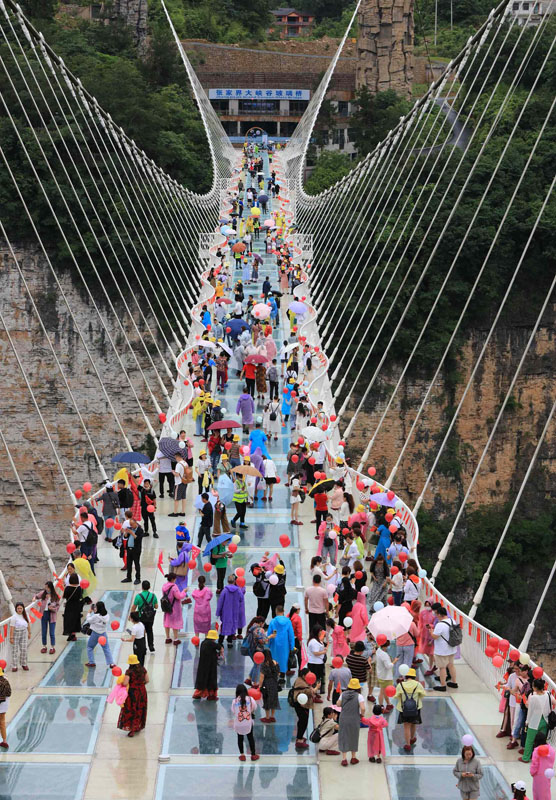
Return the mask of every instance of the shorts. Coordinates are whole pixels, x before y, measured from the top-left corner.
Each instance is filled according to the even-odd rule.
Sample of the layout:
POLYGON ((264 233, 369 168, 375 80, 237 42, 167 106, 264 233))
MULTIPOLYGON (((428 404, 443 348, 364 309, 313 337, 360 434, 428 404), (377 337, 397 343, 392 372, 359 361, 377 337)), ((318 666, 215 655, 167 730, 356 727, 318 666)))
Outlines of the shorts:
POLYGON ((187 484, 182 483, 175 487, 175 492, 174 499, 177 501, 182 500, 186 498, 187 484))
POLYGON ((398 724, 402 724, 406 723, 413 724, 422 724, 421 714, 421 710, 418 710, 417 717, 408 720, 404 719, 403 712, 399 712, 397 720, 398 724))
POLYGON ((438 668, 444 668, 449 666, 454 663, 455 654, 446 656, 440 655, 434 655, 435 663, 438 668))
POLYGON ((385 688, 391 685, 392 685, 393 679, 378 679, 378 684, 379 688, 385 688))
POLYGON ((276 484, 276 478, 274 477, 268 477, 270 478, 265 478, 265 482, 267 485, 271 485, 276 484))
POLYGON ((475 800, 479 797, 479 793, 476 791, 471 791, 467 792, 467 791, 460 790, 462 800, 475 800))

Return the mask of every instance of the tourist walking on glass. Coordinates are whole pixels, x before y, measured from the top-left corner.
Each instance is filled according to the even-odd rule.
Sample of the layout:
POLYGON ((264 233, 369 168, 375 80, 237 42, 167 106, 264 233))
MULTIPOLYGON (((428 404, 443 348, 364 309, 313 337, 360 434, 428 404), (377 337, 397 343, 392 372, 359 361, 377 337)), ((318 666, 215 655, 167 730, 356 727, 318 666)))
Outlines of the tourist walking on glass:
POLYGON ((245 523, 245 518, 248 496, 247 486, 243 475, 236 473, 234 481, 234 492, 233 499, 236 509, 236 513, 230 522, 231 528, 235 528, 236 526, 237 520, 239 520, 239 527, 244 529, 248 527, 245 523))
POLYGON ((348 688, 343 692, 336 704, 341 707, 338 741, 339 749, 342 755, 342 766, 348 767, 348 752, 352 752, 350 763, 354 765, 359 763, 358 755, 359 737, 361 718, 365 713, 365 699, 360 692, 361 686, 359 679, 353 678, 348 682, 348 688))
POLYGON ((181 593, 176 584, 176 573, 170 572, 165 576, 167 581, 162 587, 161 608, 164 613, 163 624, 166 636, 165 644, 172 644, 171 632, 174 637, 173 642, 175 646, 179 645, 181 640, 177 637, 183 625, 182 601, 187 597, 187 586, 181 593))
POLYGON ((133 737, 146 727, 148 702, 146 686, 149 682, 149 677, 147 671, 140 663, 136 655, 132 653, 128 658, 128 667, 122 685, 128 690, 128 694, 120 713, 117 725, 118 729, 128 731, 128 737, 133 737))
POLYGON ((33 599, 39 603, 37 610, 41 615, 41 632, 42 644, 41 653, 47 653, 47 636, 49 633, 51 642, 50 654, 55 654, 55 629, 57 618, 57 614, 60 607, 60 599, 57 594, 52 581, 47 581, 42 592, 37 593, 33 599))
POLYGON ((405 741, 404 750, 409 753, 416 741, 416 726, 422 723, 421 714, 422 700, 426 693, 421 683, 416 680, 416 670, 412 668, 407 671, 405 678, 397 685, 395 697, 398 714, 398 724, 403 724, 405 741))
POLYGON ((27 661, 28 655, 28 642, 31 637, 31 631, 29 619, 24 604, 20 602, 15 604, 15 611, 9 621, 9 636, 11 651, 12 672, 16 672, 20 665, 25 672, 29 669, 27 661))
POLYGON ((94 651, 98 643, 102 648, 107 666, 111 668, 115 666, 106 634, 108 629, 109 615, 102 601, 99 601, 91 606, 91 610, 85 619, 85 623, 91 631, 87 642, 87 653, 88 661, 85 666, 93 669, 96 665, 94 661, 94 651))
POLYGON ((453 771, 454 776, 458 779, 457 786, 461 795, 461 800, 476 800, 480 794, 480 781, 483 776, 483 772, 481 764, 477 758, 473 747, 468 745, 463 747, 461 752, 461 756, 457 761, 453 771))
POLYGON ((237 737, 239 753, 239 760, 243 762, 246 758, 244 751, 244 738, 247 737, 249 744, 252 762, 257 760, 261 757, 256 754, 255 742, 253 731, 254 715, 257 708, 257 702, 247 694, 247 690, 244 684, 238 684, 236 687, 236 695, 232 705, 233 724, 237 737))
POLYGON ((217 631, 212 629, 208 632, 206 637, 200 646, 199 657, 195 682, 195 689, 193 695, 193 699, 200 699, 205 698, 210 701, 214 701, 218 700, 218 660, 222 653, 222 647, 218 640, 218 635, 217 631))
POLYGON ((297 728, 295 745, 296 749, 308 749, 308 744, 305 735, 307 729, 309 718, 309 713, 313 706, 314 691, 312 686, 307 683, 306 679, 309 669, 305 667, 299 671, 298 677, 294 683, 292 690, 292 694, 293 706, 297 716, 297 728))
POLYGON ((147 642, 150 652, 155 652, 154 646, 153 627, 155 616, 158 609, 158 601, 156 595, 150 591, 151 583, 147 580, 142 581, 142 591, 135 598, 132 608, 132 612, 137 611, 139 615, 140 621, 144 626, 147 642))

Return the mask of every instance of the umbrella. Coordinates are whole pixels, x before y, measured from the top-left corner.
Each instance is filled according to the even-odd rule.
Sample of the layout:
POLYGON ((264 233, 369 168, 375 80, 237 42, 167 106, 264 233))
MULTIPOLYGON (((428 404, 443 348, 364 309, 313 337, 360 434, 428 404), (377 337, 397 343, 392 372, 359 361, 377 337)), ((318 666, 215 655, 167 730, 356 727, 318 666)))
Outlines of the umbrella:
POLYGON ((394 640, 408 631, 413 620, 413 616, 407 609, 402 606, 386 606, 373 614, 367 628, 373 635, 375 640, 378 635, 382 634, 386 635, 389 640, 394 640))
MULTIPOLYGON (((158 447, 158 451, 163 457, 172 458, 176 453, 181 452, 178 441, 169 437, 164 437, 159 440, 158 447)), ((158 458, 158 452, 157 455, 158 458)))
POLYGON ((216 299, 216 303, 227 304, 232 304, 233 301, 229 298, 225 297, 221 297, 216 299))
POLYGON ((234 486, 232 481, 226 473, 219 476, 216 487, 220 501, 226 505, 227 505, 232 501, 234 493, 234 486))
POLYGON ((141 464, 150 463, 151 459, 145 455, 138 452, 131 451, 117 454, 111 460, 112 463, 120 463, 141 464))
POLYGON ((261 354, 254 354, 246 357, 245 359, 245 363, 258 364, 264 364, 268 363, 269 359, 265 356, 261 354))
POLYGON ((226 534, 222 534, 214 538, 207 544, 203 553, 204 557, 205 556, 209 555, 211 551, 222 543, 227 542, 231 540, 234 534, 229 533, 226 534))
POLYGON ((328 438, 327 432, 321 429, 314 426, 309 426, 301 429, 301 435, 305 438, 317 442, 321 442, 328 438))
POLYGON ((231 348, 226 344, 223 342, 219 341, 216 343, 217 347, 223 350, 229 354, 230 356, 234 354, 231 348))
POLYGON ((386 492, 381 492, 379 493, 371 494, 369 499, 375 502, 379 505, 390 507, 394 507, 396 503, 400 501, 400 498, 395 495, 391 500, 388 497, 386 492))
POLYGON ((236 232, 234 228, 230 226, 223 226, 221 229, 221 233, 226 236, 233 235, 235 235, 236 232))
POLYGON ((326 492, 331 490, 335 484, 335 480, 331 478, 327 478, 318 482, 311 488, 309 492, 309 496, 313 497, 315 493, 322 492, 326 492))
POLYGON ((262 476, 260 472, 254 467, 250 465, 239 465, 241 466, 234 467, 231 471, 243 475, 248 475, 261 478, 262 476))
POLYGON ((222 430, 229 429, 240 428, 243 426, 238 422, 231 419, 224 419, 215 422, 210 425, 208 430, 222 430))
POLYGON ((246 245, 242 242, 238 242, 232 246, 232 252, 237 253, 242 253, 246 250, 246 245))
MULTIPOLYGON (((200 494, 198 494, 194 502, 194 507, 199 510, 202 510, 203 506, 205 506, 200 494)), ((211 490, 208 492, 209 496, 209 501, 214 508, 218 498, 217 494, 211 490)))
POLYGON ((264 202, 268 202, 268 195, 264 194, 260 194, 258 198, 259 202, 264 203, 264 202))
POLYGON ((288 345, 284 348, 284 353, 288 353, 292 351, 297 348, 301 347, 301 345, 299 342, 295 342, 288 345))
POLYGON ((263 258, 257 253, 255 253, 254 256, 254 260, 258 261, 257 262, 262 264, 263 262, 263 258))
POLYGON ((265 319, 269 317, 271 313, 271 308, 265 303, 258 303, 253 306, 252 312, 254 316, 260 319, 265 319))
POLYGON ((229 223, 229 219, 227 218, 223 218, 219 220, 219 224, 223 226, 228 224, 229 223))
POLYGON ((268 219, 264 221, 263 225, 271 229, 275 229, 276 227, 276 225, 273 220, 269 219, 268 219))
POLYGON ((249 330, 250 327, 246 321, 240 318, 235 318, 228 321, 226 327, 230 327, 232 335, 238 335, 244 330, 249 330))
POLYGON ((216 342, 214 342, 207 340, 201 339, 197 344, 197 346, 201 346, 207 348, 214 349, 218 346, 216 342))
POLYGON ((297 315, 304 315, 308 311, 308 307, 303 303, 298 301, 294 301, 288 306, 288 310, 297 315))

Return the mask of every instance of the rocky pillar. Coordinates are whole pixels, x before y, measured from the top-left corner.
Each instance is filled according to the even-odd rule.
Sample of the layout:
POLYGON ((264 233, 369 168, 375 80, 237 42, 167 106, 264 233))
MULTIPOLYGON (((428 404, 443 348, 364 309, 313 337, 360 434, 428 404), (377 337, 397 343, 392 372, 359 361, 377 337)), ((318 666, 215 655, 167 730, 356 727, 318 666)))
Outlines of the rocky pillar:
POLYGON ((147 31, 147 21, 148 5, 147 0, 114 0, 111 10, 111 17, 121 19, 130 27, 135 44, 139 49, 139 51, 144 51, 146 45, 147 31))
POLYGON ((390 89, 409 99, 413 80, 413 53, 414 33, 413 0, 364 0, 358 16, 359 30, 357 45, 356 88, 367 86, 373 94, 390 89))

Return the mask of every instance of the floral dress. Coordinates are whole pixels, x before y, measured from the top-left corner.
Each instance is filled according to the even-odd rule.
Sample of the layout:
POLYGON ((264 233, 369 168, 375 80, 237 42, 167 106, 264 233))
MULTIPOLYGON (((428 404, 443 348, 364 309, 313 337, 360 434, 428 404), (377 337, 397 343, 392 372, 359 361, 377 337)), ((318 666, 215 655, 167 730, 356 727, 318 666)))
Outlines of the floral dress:
POLYGON ((119 729, 129 731, 135 733, 144 729, 146 724, 148 701, 145 681, 147 672, 141 665, 130 667, 125 674, 129 677, 128 696, 120 712, 117 726, 119 729))

